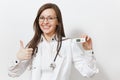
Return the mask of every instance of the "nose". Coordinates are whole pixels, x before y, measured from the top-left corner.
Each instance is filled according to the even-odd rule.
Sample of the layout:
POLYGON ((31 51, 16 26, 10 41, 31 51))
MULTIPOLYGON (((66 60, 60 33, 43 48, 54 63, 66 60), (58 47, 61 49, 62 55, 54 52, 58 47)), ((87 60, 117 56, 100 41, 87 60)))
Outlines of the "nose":
POLYGON ((48 23, 48 19, 46 17, 43 22, 46 23, 48 23))

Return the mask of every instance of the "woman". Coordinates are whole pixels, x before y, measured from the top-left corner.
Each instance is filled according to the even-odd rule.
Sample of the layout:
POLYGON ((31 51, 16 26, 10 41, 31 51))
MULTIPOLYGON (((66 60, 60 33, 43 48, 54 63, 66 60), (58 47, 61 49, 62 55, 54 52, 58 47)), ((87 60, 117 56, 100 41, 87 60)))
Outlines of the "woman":
POLYGON ((62 18, 60 10, 56 4, 50 3, 46 3, 48 4, 44 4, 38 11, 33 27, 35 31, 34 37, 32 39, 24 49, 23 41, 20 41, 20 49, 17 54, 17 60, 15 60, 15 63, 9 67, 9 76, 14 77, 20 76, 26 69, 28 66, 31 67, 31 75, 30 79, 33 80, 69 80, 69 78, 71 71, 71 66, 74 65, 75 67, 83 76, 88 77, 93 76, 96 72, 97 74, 98 70, 95 65, 95 59, 93 56, 92 46, 92 42, 91 38, 86 35, 82 35, 81 38, 85 38, 86 40, 86 42, 82 43, 83 48, 85 53, 84 55, 81 55, 82 52, 76 43, 73 42, 72 39, 65 38, 65 34, 64 32, 62 18))

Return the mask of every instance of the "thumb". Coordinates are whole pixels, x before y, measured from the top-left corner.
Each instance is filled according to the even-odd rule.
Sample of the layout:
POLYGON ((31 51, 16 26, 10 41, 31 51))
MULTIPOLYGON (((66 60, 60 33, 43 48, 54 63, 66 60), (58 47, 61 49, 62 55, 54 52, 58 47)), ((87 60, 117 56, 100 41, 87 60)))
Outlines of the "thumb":
POLYGON ((22 40, 20 40, 20 48, 24 48, 24 45, 22 40))

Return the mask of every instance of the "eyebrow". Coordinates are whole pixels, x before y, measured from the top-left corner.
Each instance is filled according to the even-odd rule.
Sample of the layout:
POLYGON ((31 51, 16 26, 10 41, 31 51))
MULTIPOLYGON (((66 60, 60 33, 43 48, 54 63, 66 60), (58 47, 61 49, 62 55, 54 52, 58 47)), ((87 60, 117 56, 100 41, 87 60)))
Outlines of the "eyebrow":
POLYGON ((53 17, 53 15, 43 16, 45 15, 40 15, 40 17, 53 17))

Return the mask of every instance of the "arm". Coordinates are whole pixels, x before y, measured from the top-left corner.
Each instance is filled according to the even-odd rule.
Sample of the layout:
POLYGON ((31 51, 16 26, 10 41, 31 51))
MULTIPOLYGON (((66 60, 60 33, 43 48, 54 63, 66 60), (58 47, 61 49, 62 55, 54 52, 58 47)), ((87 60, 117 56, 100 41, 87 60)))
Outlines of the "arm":
MULTIPOLYGON (((85 43, 81 45, 85 45, 82 47, 86 50, 84 52, 86 53, 82 54, 82 52, 76 43, 72 43, 72 51, 73 59, 73 63, 75 67, 82 75, 86 77, 90 77, 94 75, 94 74, 98 72, 98 68, 96 66, 96 60, 94 56, 95 55, 91 53, 93 53, 91 43, 90 41, 88 45, 88 42, 85 43)), ((84 37, 86 37, 85 35, 84 37)))
POLYGON ((24 48, 23 42, 21 40, 20 42, 20 48, 16 56, 16 59, 12 61, 9 67, 8 71, 8 75, 12 77, 17 77, 21 75, 26 69, 30 63, 32 59, 32 57, 31 59, 32 55, 33 51, 32 53, 33 49, 31 48, 24 48))
POLYGON ((11 77, 19 77, 23 72, 24 74, 24 72, 28 66, 30 62, 30 60, 25 60, 21 61, 17 59, 16 59, 12 61, 9 66, 8 71, 8 75, 11 77))

